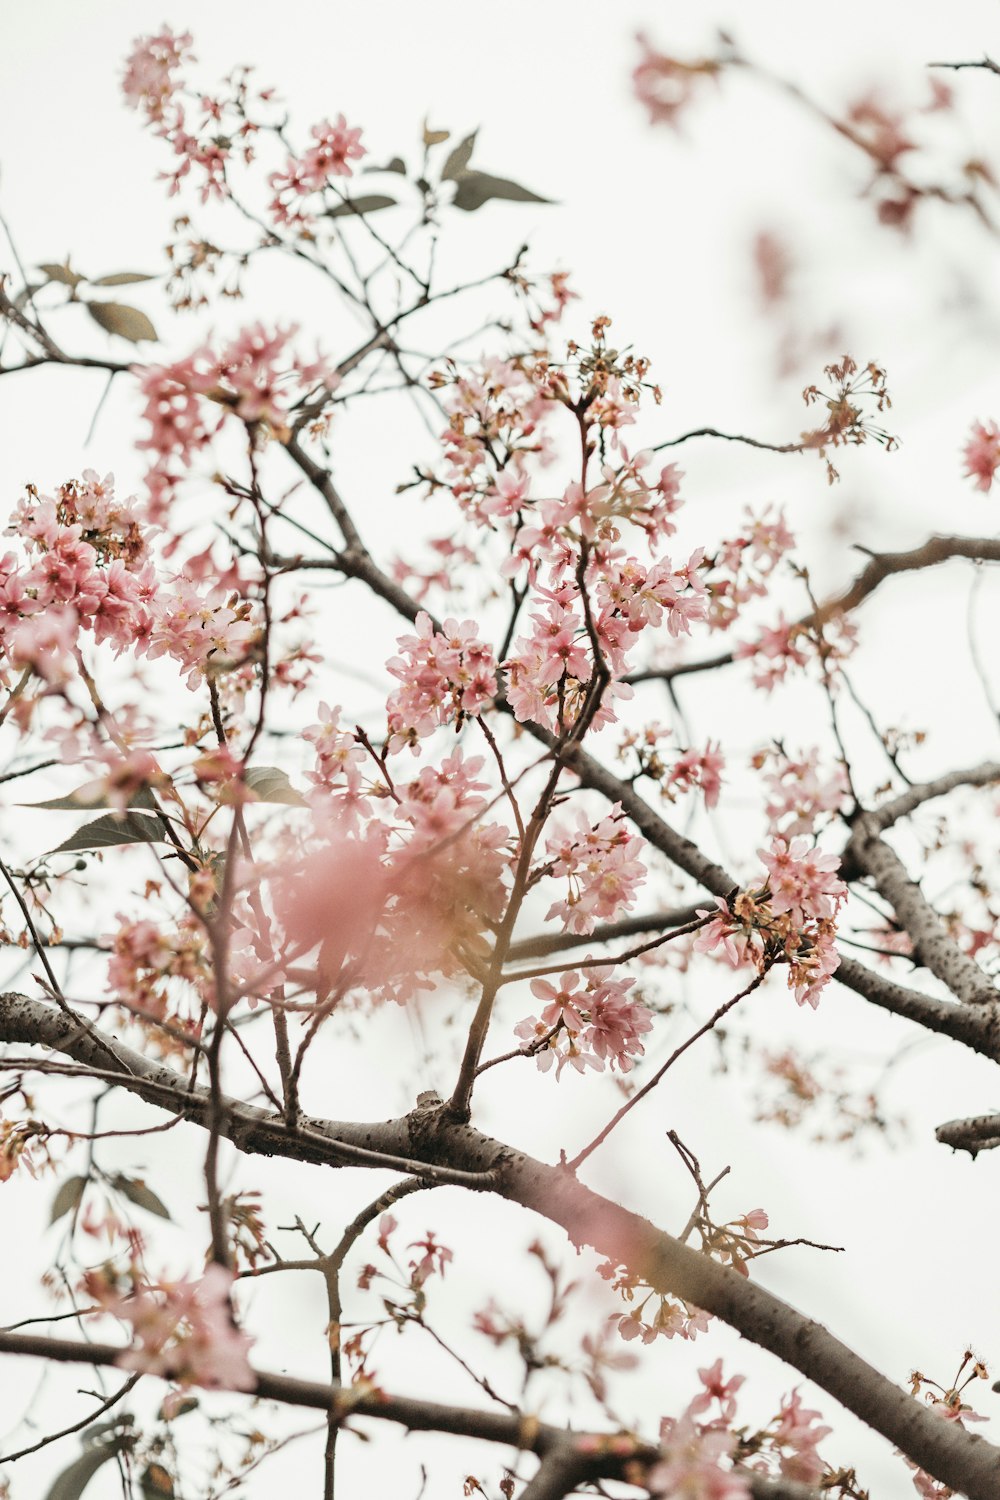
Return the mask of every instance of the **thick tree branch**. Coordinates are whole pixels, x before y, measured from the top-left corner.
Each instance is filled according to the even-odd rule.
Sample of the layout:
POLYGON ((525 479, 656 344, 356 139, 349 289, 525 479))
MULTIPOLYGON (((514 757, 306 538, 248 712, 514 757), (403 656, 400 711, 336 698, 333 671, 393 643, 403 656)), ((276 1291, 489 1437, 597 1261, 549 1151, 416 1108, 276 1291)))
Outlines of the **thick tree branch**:
POLYGON ((1000 1114, 993 1113, 948 1122, 938 1127, 935 1133, 938 1141, 955 1149, 965 1150, 974 1157, 982 1150, 994 1149, 1000 1145, 1000 1114))
MULTIPOLYGON (((577 1477, 621 1477, 628 1463, 654 1463, 658 1451, 624 1435, 605 1433, 569 1435, 565 1429, 543 1423, 533 1416, 493 1412, 336 1384, 326 1384, 265 1372, 257 1372, 253 1395, 282 1404, 330 1412, 340 1422, 362 1417, 399 1424, 411 1431, 433 1431, 498 1443, 545 1458, 551 1453, 564 1454, 574 1445, 577 1477)), ((0 1332, 0 1353, 42 1358, 49 1361, 115 1367, 126 1349, 119 1345, 65 1341, 37 1335, 0 1332)))
MULTIPOLYGON (((434 1431, 496 1443, 537 1455, 541 1460, 538 1472, 522 1492, 522 1500, 556 1500, 583 1482, 603 1478, 623 1479, 652 1466, 660 1456, 657 1449, 627 1433, 571 1431, 542 1422, 528 1414, 502 1414, 381 1392, 371 1392, 334 1382, 329 1385, 266 1372, 256 1372, 257 1382, 253 1395, 279 1404, 323 1410, 339 1425, 356 1418, 392 1422, 412 1431, 434 1431)), ((76 1342, 0 1331, 0 1353, 101 1367, 115 1366, 126 1349, 112 1344, 76 1342)), ((747 1472, 746 1477, 753 1500, 820 1500, 818 1490, 787 1480, 747 1472)), ((135 1375, 126 1383, 129 1390, 140 1377, 135 1375)))
POLYGON ((842 954, 834 979, 880 1008, 958 1041, 985 1057, 1000 1063, 1000 1002, 969 1007, 933 998, 876 973, 854 959, 842 954))
POLYGON ((996 1004, 1000 999, 1000 993, 979 966, 961 950, 938 914, 909 875, 901 859, 879 835, 878 825, 873 823, 870 814, 863 814, 856 820, 845 852, 858 868, 870 876, 880 894, 892 905, 897 917, 911 938, 916 959, 938 977, 958 999, 967 1004, 996 1004))
POLYGON ((980 787, 992 785, 1000 780, 1000 762, 988 761, 971 768, 956 770, 942 775, 928 782, 911 786, 903 793, 866 814, 869 826, 879 831, 885 830, 926 802, 945 795, 963 786, 980 787))

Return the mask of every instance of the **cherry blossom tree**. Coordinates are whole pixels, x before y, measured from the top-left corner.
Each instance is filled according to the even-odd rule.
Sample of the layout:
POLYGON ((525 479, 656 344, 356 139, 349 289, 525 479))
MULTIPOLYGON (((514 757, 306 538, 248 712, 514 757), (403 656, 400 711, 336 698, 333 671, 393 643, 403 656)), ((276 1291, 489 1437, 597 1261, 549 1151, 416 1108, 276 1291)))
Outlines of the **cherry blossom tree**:
MULTIPOLYGON (((4 1363, 56 1382, 0 1457, 3 1494, 22 1495, 21 1460, 51 1449, 54 1500, 112 1483, 144 1498, 265 1493, 291 1451, 303 1493, 332 1498, 358 1486, 534 1500, 579 1493, 727 1500, 866 1500, 866 1472, 836 1423, 851 1412, 893 1452, 898 1492, 992 1500, 1000 1487, 1000 1449, 977 1433, 991 1356, 956 1329, 954 1366, 922 1374, 919 1340, 887 1371, 780 1292, 819 1285, 837 1252, 767 1208, 769 1142, 785 1128, 813 1163, 822 1137, 883 1151, 895 1125, 879 1089, 905 1035, 1000 1063, 995 759, 946 761, 931 734, 894 725, 862 688, 866 603, 916 573, 920 612, 948 563, 973 568, 977 587, 1000 555, 995 536, 937 529, 910 546, 873 548, 832 593, 786 509, 755 500, 722 529, 674 450, 711 443, 796 469, 815 505, 846 488, 862 447, 888 465, 898 442, 889 351, 842 353, 794 313, 788 249, 762 229, 753 262, 783 370, 803 369, 804 402, 774 441, 708 426, 677 434, 649 359, 607 312, 586 306, 571 273, 497 237, 493 265, 451 279, 438 265, 474 215, 547 203, 548 195, 480 166, 478 139, 426 122, 388 158, 375 120, 302 119, 256 68, 206 78, 191 33, 167 26, 136 40, 122 71, 123 100, 146 131, 175 214, 163 272, 79 270, 72 257, 34 264, 12 224, 0 286, 2 390, 55 375, 66 411, 86 405, 99 467, 54 475, 46 462, 10 497, 0 576, 0 677, 5 799, 0 1192, 44 1202, 52 1224, 0 1336, 4 1363), (672 1124, 677 1091, 707 1073, 728 1092, 740 1132, 759 1131, 760 1175, 738 1182, 706 1104, 695 1135, 672 1124), (399 475, 394 496, 343 482, 342 453, 357 419, 399 475), (845 1054, 869 1024, 877 1066, 826 1057, 809 1032, 833 1011, 845 1054), (626 1192, 601 1165, 642 1121, 626 1192), (737 723, 734 681, 758 704, 756 724, 737 723), (125 392, 121 429, 101 422, 104 399, 125 392), (114 478, 138 454, 144 475, 134 494, 114 478), (374 1118, 395 1089, 407 1103, 392 1119, 374 1118), (675 1193, 662 1213, 655 1180, 670 1173, 675 1193)), ((831 109, 719 36, 699 55, 675 55, 652 33, 636 40, 632 91, 666 145, 697 111, 724 110, 735 77, 818 123, 861 167, 860 200, 877 236, 911 237, 961 219, 992 250, 997 190, 988 162, 951 155, 969 70, 1000 72, 991 60, 935 59, 906 110, 870 93, 831 109)), ((1000 456, 997 420, 969 410, 952 484, 988 506, 1000 456)), ((1000 1118, 984 1095, 970 1117, 937 1124, 937 1141, 974 1157, 1000 1144, 1000 1118)), ((944 1305, 956 1265, 935 1264, 918 1204, 911 1238, 887 1256, 926 1257, 928 1291, 944 1305)), ((963 1268, 992 1297, 992 1265, 979 1246, 963 1268)), ((973 629, 969 647, 987 702, 991 689, 973 629)), ((846 1215, 831 1208, 826 1238, 840 1242, 846 1215)))

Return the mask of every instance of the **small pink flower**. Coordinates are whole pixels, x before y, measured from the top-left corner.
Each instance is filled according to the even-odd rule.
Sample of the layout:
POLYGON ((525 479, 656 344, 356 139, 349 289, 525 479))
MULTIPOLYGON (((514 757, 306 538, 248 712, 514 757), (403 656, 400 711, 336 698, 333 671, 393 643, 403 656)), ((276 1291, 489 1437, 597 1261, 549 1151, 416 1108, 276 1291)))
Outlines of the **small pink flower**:
POLYGON ((992 421, 985 425, 978 421, 973 424, 971 436, 964 450, 965 476, 976 480, 975 487, 983 493, 990 491, 996 470, 1000 464, 1000 427, 992 421))

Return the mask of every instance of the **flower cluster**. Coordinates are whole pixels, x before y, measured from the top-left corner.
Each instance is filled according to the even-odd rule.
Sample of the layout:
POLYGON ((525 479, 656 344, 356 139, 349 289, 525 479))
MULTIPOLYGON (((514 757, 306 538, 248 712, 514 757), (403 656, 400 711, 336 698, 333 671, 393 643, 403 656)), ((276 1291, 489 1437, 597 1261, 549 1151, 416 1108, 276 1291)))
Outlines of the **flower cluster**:
MULTIPOLYGON (((918 1371, 912 1372, 910 1379, 911 1395, 917 1396, 922 1394, 936 1415, 963 1428, 969 1423, 976 1423, 988 1420, 968 1405, 964 1398, 965 1391, 975 1380, 989 1380, 989 1369, 970 1349, 966 1349, 954 1378, 948 1386, 931 1379, 918 1371)), ((950 1487, 934 1478, 905 1455, 901 1455, 909 1468, 914 1469, 913 1484, 922 1500, 949 1500, 955 1493, 950 1487)))
POLYGON ((149 432, 136 446, 153 454, 153 465, 146 478, 150 493, 149 514, 159 520, 194 457, 209 444, 230 413, 252 428, 255 436, 271 435, 283 441, 289 437, 294 406, 317 391, 329 394, 337 387, 339 376, 326 359, 318 354, 311 361, 288 349, 298 329, 294 326, 269 330, 259 323, 246 328, 215 352, 207 343, 173 364, 141 368, 137 378, 145 403, 142 414, 149 432))
POLYGON ((724 1380, 721 1360, 697 1372, 703 1387, 678 1418, 663 1418, 660 1429, 661 1458, 646 1477, 653 1496, 690 1496, 694 1500, 749 1500, 750 1486, 745 1476, 732 1467, 738 1444, 732 1428, 737 1409, 736 1396, 745 1381, 743 1375, 724 1380))
POLYGON ((314 144, 299 156, 290 155, 283 170, 270 175, 270 185, 274 194, 270 209, 274 221, 280 225, 304 226, 312 218, 301 202, 314 193, 324 192, 333 179, 353 176, 352 162, 366 155, 366 148, 361 145, 361 129, 348 126, 345 116, 341 112, 333 123, 326 119, 311 128, 311 134, 314 144))
POLYGON ((802 622, 790 622, 781 611, 776 625, 763 629, 755 641, 737 643, 733 649, 734 659, 751 659, 754 685, 768 692, 785 679, 791 668, 805 669, 811 662, 819 661, 825 674, 836 663, 847 658, 853 650, 857 639, 856 627, 847 616, 838 613, 825 622, 821 630, 815 630, 802 622))
POLYGON ((770 507, 757 517, 747 506, 745 527, 735 536, 723 542, 707 562, 706 583, 709 599, 707 619, 711 629, 721 631, 728 629, 751 599, 766 596, 775 567, 795 546, 795 539, 787 525, 782 510, 772 517, 770 507))
POLYGON ((537 388, 530 369, 519 361, 489 358, 479 366, 461 371, 451 362, 431 377, 431 384, 444 392, 449 424, 441 434, 444 466, 441 481, 470 516, 491 525, 493 517, 514 517, 528 498, 529 480, 524 461, 530 456, 545 458, 549 448, 539 425, 552 407, 545 392, 537 388))
POLYGON ((840 963, 834 944, 836 916, 848 890, 835 872, 839 865, 837 856, 819 853, 804 836, 789 841, 780 835, 773 838, 768 849, 757 851, 768 873, 766 885, 717 900, 718 911, 694 939, 694 951, 710 952, 718 948, 733 968, 749 962, 762 974, 776 961, 789 964, 788 984, 799 1004, 817 1005, 820 993, 840 963))
POLYGON ((127 60, 122 86, 126 101, 133 109, 141 109, 152 123, 163 122, 179 84, 177 75, 184 64, 193 60, 191 32, 176 34, 166 25, 160 34, 138 38, 127 60))
POLYGON ((144 1019, 178 1021, 177 995, 190 985, 201 1001, 210 1002, 214 995, 208 941, 204 927, 191 913, 171 932, 150 919, 130 920, 119 914, 119 927, 103 941, 111 950, 108 965, 107 988, 119 1003, 144 1019))
POLYGON ((685 793, 696 788, 701 790, 707 807, 711 808, 717 805, 722 785, 722 772, 725 767, 725 758, 718 743, 707 742, 702 751, 691 748, 678 754, 665 744, 672 736, 672 731, 657 721, 651 721, 639 729, 624 729, 618 749, 618 758, 629 763, 634 755, 639 775, 658 783, 663 796, 673 801, 679 793, 685 793))
POLYGON ((548 837, 546 846, 550 859, 545 871, 555 878, 568 880, 568 892, 564 899, 554 902, 547 912, 546 921, 559 916, 566 931, 584 935, 593 931, 598 921, 610 921, 633 906, 637 889, 646 880, 646 869, 640 857, 646 841, 631 830, 617 802, 606 817, 593 824, 582 810, 578 810, 570 827, 556 830, 548 837))
POLYGON ((684 1301, 657 1292, 627 1267, 615 1261, 607 1261, 598 1266, 598 1274, 611 1284, 611 1289, 620 1293, 625 1301, 634 1305, 625 1316, 612 1315, 620 1336, 628 1342, 638 1338, 644 1344, 650 1344, 660 1336, 670 1339, 677 1337, 692 1341, 709 1328, 710 1314, 684 1301), (654 1304, 656 1310, 647 1314, 646 1309, 654 1304))
POLYGON ((306 773, 309 779, 317 788, 330 792, 343 786, 349 796, 355 797, 361 787, 361 767, 365 760, 365 752, 354 733, 342 729, 340 725, 341 708, 321 702, 318 709, 319 722, 309 726, 302 732, 302 738, 313 745, 315 750, 315 769, 306 773))
POLYGON ((454 722, 459 726, 464 718, 474 716, 493 701, 497 692, 496 665, 491 648, 478 638, 478 626, 472 621, 445 620, 441 631, 436 630, 429 616, 423 611, 416 618, 416 634, 397 639, 402 656, 389 659, 385 668, 402 684, 387 701, 389 751, 394 754, 407 745, 416 753, 419 741, 431 733, 436 726, 454 722))
POLYGON ((770 767, 763 779, 767 792, 766 813, 771 834, 780 833, 789 838, 799 835, 812 835, 822 814, 835 812, 842 807, 848 794, 847 776, 843 765, 838 763, 827 773, 820 770, 818 749, 814 747, 797 759, 790 757, 777 748, 761 751, 753 756, 751 764, 758 771, 770 767))
POLYGON ((703 751, 687 750, 675 761, 663 781, 663 790, 669 794, 673 788, 683 792, 695 787, 700 789, 704 797, 706 807, 711 808, 717 805, 722 785, 721 773, 726 763, 719 744, 708 742, 703 751))
POLYGON ((567 1062, 581 1073, 588 1067, 600 1072, 607 1065, 626 1073, 645 1052, 640 1037, 652 1028, 652 1019, 643 1001, 626 996, 635 982, 634 978, 612 979, 613 965, 590 967, 583 974, 570 970, 560 975, 558 986, 541 977, 531 981, 531 993, 544 1003, 540 1017, 532 1016, 521 1021, 513 1030, 525 1045, 525 1051, 536 1056, 539 1068, 546 1072, 555 1061, 557 1079, 567 1062))
POLYGON ((964 450, 965 476, 974 479, 976 489, 986 493, 991 489, 995 473, 1000 464, 1000 427, 993 421, 986 424, 977 421, 973 425, 971 435, 964 450))
MULTIPOLYGON (((0 648, 7 663, 20 672, 28 668, 52 687, 63 688, 76 672, 83 635, 111 645, 117 655, 127 652, 151 658, 167 655, 179 663, 193 688, 210 672, 226 670, 248 657, 259 634, 251 605, 217 586, 203 592, 185 576, 168 578, 156 570, 148 550, 149 531, 140 526, 136 501, 115 499, 113 480, 86 470, 81 481, 64 485, 55 497, 42 496, 32 487, 13 513, 8 531, 20 537, 26 558, 9 551, 0 560, 0 648)), ((126 767, 126 780, 148 780, 153 768, 126 767)))
POLYGON ((246 1357, 253 1340, 236 1326, 231 1303, 232 1272, 213 1263, 198 1281, 180 1280, 120 1287, 106 1269, 88 1273, 85 1279, 87 1292, 101 1310, 131 1325, 137 1345, 119 1357, 120 1367, 170 1380, 184 1387, 194 1385, 212 1389, 252 1391, 257 1381, 246 1357))
POLYGON ((483 932, 502 915, 509 864, 509 831, 500 823, 483 823, 486 783, 478 779, 484 761, 455 750, 436 767, 424 767, 411 782, 396 782, 389 798, 369 798, 319 786, 316 831, 303 848, 286 850, 275 862, 267 882, 281 933, 282 967, 300 972, 302 961, 315 952, 319 993, 327 998, 361 986, 371 999, 404 1002, 434 985, 434 977, 460 970, 459 953, 485 953, 483 932), (393 822, 375 814, 387 801, 393 822))
POLYGON ((655 49, 643 33, 637 39, 643 52, 632 74, 633 87, 637 98, 648 110, 651 124, 665 124, 676 129, 681 115, 690 104, 704 80, 718 76, 720 63, 710 58, 686 62, 655 49))
POLYGON ((122 87, 127 104, 143 112, 155 135, 167 143, 178 162, 172 171, 163 173, 170 196, 176 195, 192 172, 199 177, 201 202, 229 195, 228 166, 236 159, 248 165, 254 158, 254 141, 260 126, 251 116, 272 99, 271 89, 250 90, 250 68, 237 68, 227 81, 225 91, 217 96, 199 95, 183 88, 182 68, 193 59, 190 32, 176 35, 166 26, 160 34, 138 39, 128 60, 122 87), (200 117, 194 129, 190 126, 185 98, 196 101, 200 117))

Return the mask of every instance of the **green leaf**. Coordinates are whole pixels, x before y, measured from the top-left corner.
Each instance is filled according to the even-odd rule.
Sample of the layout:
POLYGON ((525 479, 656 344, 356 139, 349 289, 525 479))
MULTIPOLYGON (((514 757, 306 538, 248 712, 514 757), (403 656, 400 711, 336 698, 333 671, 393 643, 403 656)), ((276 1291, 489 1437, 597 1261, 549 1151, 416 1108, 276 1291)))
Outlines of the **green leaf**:
POLYGON ((70 269, 68 262, 61 265, 50 263, 41 263, 38 268, 48 277, 49 281, 54 281, 74 288, 88 279, 70 269))
POLYGON ((120 1173, 114 1175, 112 1179, 113 1186, 132 1203, 148 1212, 168 1220, 172 1219, 171 1215, 161 1200, 147 1185, 143 1179, 134 1179, 120 1173))
POLYGON ((292 786, 286 773, 278 768, 267 766, 253 766, 246 770, 244 778, 246 786, 254 792, 256 800, 262 802, 298 806, 306 806, 306 799, 292 786))
POLYGON ((130 306, 113 302, 88 301, 85 305, 93 318, 104 330, 134 343, 146 340, 156 341, 158 336, 150 319, 140 310, 130 306))
POLYGON ((50 853, 70 853, 86 850, 100 849, 131 843, 154 843, 167 841, 166 824, 162 818, 149 816, 142 813, 129 812, 120 818, 110 814, 86 824, 50 853))
MULTIPOLYGON (((84 787, 80 788, 64 797, 55 798, 35 803, 16 804, 30 809, 79 811, 110 807, 106 795, 84 795, 93 783, 89 783, 84 787)), ((155 810, 155 804, 151 790, 148 786, 143 786, 133 796, 127 805, 131 808, 139 808, 155 810)))
POLYGON ((375 212, 391 206, 397 206, 397 200, 387 195, 369 195, 358 197, 327 210, 327 216, 332 218, 361 215, 375 212))
POLYGON ((155 279, 152 275, 144 273, 128 272, 121 272, 108 275, 91 280, 90 284, 99 287, 111 287, 145 282, 155 279))
POLYGON ((468 171, 460 179, 453 202, 454 206, 466 212, 474 212, 487 202, 496 199, 520 202, 548 204, 551 200, 534 193, 513 181, 477 171, 468 171))
POLYGON ((456 181, 465 176, 468 169, 478 132, 474 131, 452 149, 445 162, 441 174, 442 180, 449 180, 456 181))
POLYGON ((60 1186, 54 1199, 49 1222, 53 1224, 68 1213, 77 1208, 82 1198, 87 1181, 85 1176, 73 1176, 66 1179, 60 1186))
POLYGON ((130 1442, 126 1436, 122 1435, 110 1441, 86 1450, 56 1478, 46 1495, 46 1500, 80 1500, 90 1481, 102 1466, 114 1458, 130 1442))
POLYGON ((366 173, 377 172, 390 172, 405 176, 407 170, 405 162, 401 157, 396 156, 392 158, 383 166, 376 164, 365 165, 361 170, 366 173))
POLYGON ((140 1488, 142 1500, 173 1500, 175 1493, 172 1477, 166 1469, 158 1463, 151 1463, 144 1470, 140 1479, 140 1488))

